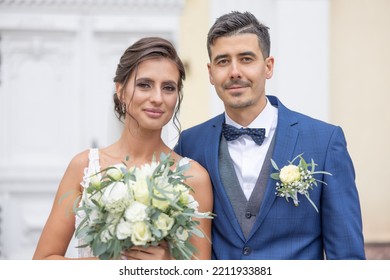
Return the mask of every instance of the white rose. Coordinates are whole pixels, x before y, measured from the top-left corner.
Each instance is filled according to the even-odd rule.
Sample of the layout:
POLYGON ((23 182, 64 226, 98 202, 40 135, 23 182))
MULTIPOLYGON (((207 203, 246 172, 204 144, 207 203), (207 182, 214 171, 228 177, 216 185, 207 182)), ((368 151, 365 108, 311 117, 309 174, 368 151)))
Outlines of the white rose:
POLYGON ((139 202, 135 201, 134 200, 126 210, 124 215, 127 221, 133 222, 144 221, 148 219, 148 216, 146 210, 147 210, 147 206, 139 202))
POLYGON ((100 177, 97 175, 93 175, 90 179, 90 183, 93 187, 98 188, 100 187, 101 183, 100 177))
POLYGON ((282 183, 285 184, 289 184, 300 180, 301 176, 300 174, 299 167, 291 164, 282 168, 280 172, 279 177, 282 183))
POLYGON ((118 181, 122 179, 123 175, 124 175, 122 171, 121 172, 122 165, 116 165, 114 166, 109 168, 106 173, 109 178, 115 181, 118 181))
POLYGON ((123 218, 117 226, 116 231, 116 235, 119 240, 123 240, 131 236, 132 230, 132 225, 131 223, 126 221, 123 218))
POLYGON ((162 211, 165 211, 172 203, 172 201, 176 202, 180 193, 170 184, 166 181, 165 185, 160 185, 159 188, 163 193, 163 194, 155 188, 154 192, 154 196, 158 198, 152 198, 152 205, 162 211))
POLYGON ((135 183, 132 187, 134 198, 137 201, 146 205, 149 205, 149 192, 147 184, 145 180, 141 180, 136 182, 135 183))
POLYGON ((168 232, 172 227, 174 223, 174 219, 163 213, 161 213, 158 217, 158 219, 154 221, 154 224, 156 228, 162 232, 163 237, 165 237, 168 233, 168 232))
POLYGON ((147 224, 144 222, 136 222, 132 227, 132 231, 131 240, 133 244, 137 246, 140 245, 144 245, 151 241, 152 236, 147 224))
POLYGON ((177 230, 175 234, 178 239, 182 241, 186 241, 188 239, 189 235, 187 230, 180 226, 177 230))
POLYGON ((162 194, 155 190, 154 193, 154 195, 158 197, 160 199, 154 198, 152 200, 152 205, 157 208, 161 210, 162 211, 164 211, 169 207, 170 203, 162 194))
POLYGON ((128 186, 122 182, 114 182, 108 186, 104 189, 104 192, 101 200, 103 204, 109 212, 115 213, 119 213, 123 211, 130 203, 132 201, 132 197, 129 190, 128 186))
POLYGON ((182 204, 187 205, 189 202, 189 189, 185 186, 181 184, 179 184, 176 186, 176 190, 181 193, 180 194, 179 200, 182 204))

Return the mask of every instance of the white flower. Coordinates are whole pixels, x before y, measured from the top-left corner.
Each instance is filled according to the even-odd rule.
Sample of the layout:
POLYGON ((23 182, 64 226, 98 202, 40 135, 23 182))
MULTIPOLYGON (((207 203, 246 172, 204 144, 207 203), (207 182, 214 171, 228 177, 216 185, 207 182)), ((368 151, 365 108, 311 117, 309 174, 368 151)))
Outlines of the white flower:
POLYGON ((110 224, 101 234, 100 238, 103 243, 106 243, 112 239, 113 239, 114 235, 115 227, 113 224, 110 224))
POLYGON ((131 236, 132 230, 132 224, 129 222, 123 219, 122 219, 117 226, 116 231, 116 236, 119 240, 123 240, 131 236))
POLYGON ((144 180, 139 180, 141 181, 136 181, 132 186, 133 193, 134 197, 135 200, 146 205, 148 205, 150 204, 149 199, 149 195, 150 197, 148 186, 146 181, 144 180))
POLYGON ((101 198, 102 196, 101 192, 96 192, 92 194, 90 194, 84 189, 82 196, 82 200, 86 206, 90 207, 91 208, 95 208, 97 207, 93 201, 91 200, 94 200, 98 202, 99 203, 101 202, 101 198))
POLYGON ((326 182, 321 181, 313 177, 313 174, 319 174, 332 175, 331 173, 324 171, 315 171, 316 164, 312 158, 311 163, 307 163, 302 156, 302 154, 300 154, 291 161, 288 165, 283 167, 280 171, 276 163, 271 159, 271 162, 273 166, 278 172, 271 174, 271 178, 275 180, 280 180, 282 183, 276 182, 276 194, 277 196, 286 198, 287 202, 291 197, 295 206, 298 206, 299 204, 298 194, 304 195, 314 208, 318 212, 319 212, 316 205, 310 198, 309 190, 313 189, 313 185, 317 187, 317 181, 326 186, 326 182), (291 164, 299 158, 299 162, 298 166, 291 164))
POLYGON ((147 242, 151 241, 152 236, 148 226, 145 222, 135 222, 132 227, 132 231, 131 240, 134 245, 143 245, 147 244, 147 242))
POLYGON ((179 201, 183 204, 186 205, 189 203, 189 196, 190 196, 189 192, 189 188, 188 188, 182 184, 178 184, 175 189, 180 193, 179 201))
POLYGON ((86 245, 93 247, 98 258, 107 259, 117 259, 123 250, 127 250, 131 246, 153 245, 161 240, 167 241, 172 249, 174 259, 190 259, 194 252, 194 248, 185 241, 193 234, 197 233, 195 229, 198 223, 194 218, 212 218, 211 213, 198 213, 197 209, 199 204, 190 193, 191 189, 184 184, 186 177, 184 173, 187 167, 183 165, 188 163, 188 159, 180 161, 175 167, 175 162, 169 155, 161 154, 159 163, 154 156, 151 164, 146 164, 140 167, 128 167, 123 164, 114 165, 102 170, 102 172, 91 178, 88 188, 83 192, 80 207, 76 209, 78 215, 83 214, 82 218, 86 218, 85 222, 81 223, 76 230, 76 236, 85 240, 86 245))
POLYGON ((102 214, 99 210, 98 208, 93 208, 91 212, 89 214, 89 220, 92 222, 96 222, 94 221, 98 220, 102 219, 103 215, 102 214))
POLYGON ((135 170, 136 181, 146 181, 146 178, 152 176, 154 171, 158 165, 158 162, 153 162, 150 164, 145 164, 135 170))
POLYGON ((122 182, 114 182, 107 186, 104 190, 104 192, 101 200, 107 211, 114 213, 118 213, 123 211, 130 203, 132 201, 132 197, 129 190, 128 186, 122 182))
POLYGON ((124 175, 121 169, 122 167, 123 169, 123 165, 116 165, 107 170, 107 173, 106 173, 108 177, 115 181, 118 181, 122 179, 124 175))
POLYGON ((186 241, 188 239, 189 235, 188 231, 184 228, 181 225, 177 230, 175 234, 178 239, 182 241, 186 241))
POLYGON ((176 200, 176 196, 172 186, 168 185, 162 190, 161 191, 165 193, 163 194, 159 191, 155 189, 154 192, 154 196, 158 198, 152 198, 152 205, 162 211, 164 211, 176 200))
POLYGON ((285 184, 289 184, 300 180, 301 176, 299 169, 299 167, 291 164, 284 167, 280 170, 280 178, 281 182, 285 184))
POLYGON ((188 202, 187 207, 190 208, 194 209, 196 211, 198 210, 199 204, 194 198, 192 195, 188 195, 188 202))
POLYGON ((153 222, 156 228, 162 232, 163 237, 165 237, 168 233, 168 232, 172 227, 174 223, 174 219, 163 213, 161 213, 158 217, 158 219, 153 222))
POLYGON ((90 184, 96 188, 99 188, 101 185, 101 180, 98 175, 94 174, 96 175, 93 175, 90 179, 90 184))
POLYGON ((190 163, 190 159, 186 157, 184 157, 180 159, 178 163, 179 168, 180 167, 186 165, 190 163))
POLYGON ((134 200, 126 210, 124 215, 127 221, 133 222, 144 221, 148 219, 148 216, 146 210, 147 210, 147 206, 139 202, 135 201, 134 200))
POLYGON ((160 199, 154 198, 152 200, 152 205, 157 208, 161 210, 162 211, 164 211, 169 207, 170 203, 170 202, 163 197, 162 197, 160 193, 156 191, 155 194, 160 199))

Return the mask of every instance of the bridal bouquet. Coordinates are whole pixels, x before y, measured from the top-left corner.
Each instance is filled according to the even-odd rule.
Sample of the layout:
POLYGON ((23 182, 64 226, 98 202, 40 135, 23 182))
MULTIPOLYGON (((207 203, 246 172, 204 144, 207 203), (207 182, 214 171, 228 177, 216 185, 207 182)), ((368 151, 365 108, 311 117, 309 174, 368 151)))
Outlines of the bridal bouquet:
POLYGON ((271 162, 274 168, 278 171, 271 174, 271 178, 280 181, 276 183, 276 195, 279 197, 285 197, 288 202, 291 197, 295 206, 299 206, 298 194, 301 194, 305 196, 315 209, 318 213, 318 210, 316 206, 310 198, 309 191, 313 186, 317 186, 317 181, 326 185, 326 183, 317 179, 312 176, 316 174, 321 174, 332 175, 331 173, 323 171, 315 171, 315 166, 317 165, 312 158, 311 163, 307 163, 302 156, 302 153, 296 157, 287 165, 280 169, 275 162, 271 158, 271 162), (298 158, 299 160, 298 166, 292 163, 297 160, 298 158))
POLYGON ((90 183, 82 195, 80 206, 74 211, 81 212, 80 216, 84 217, 76 230, 76 237, 84 239, 85 246, 90 246, 93 254, 101 259, 116 259, 120 257, 121 252, 134 246, 153 246, 158 245, 159 241, 165 240, 169 245, 172 255, 176 259, 190 259, 196 250, 188 240, 194 234, 200 237, 205 237, 198 227, 199 222, 192 218, 212 218, 212 213, 198 213, 198 203, 190 193, 192 189, 183 182, 186 178, 183 173, 189 168, 189 161, 183 158, 177 165, 175 169, 171 168, 175 162, 170 156, 162 153, 158 162, 154 156, 151 164, 146 164, 140 167, 133 167, 129 168, 123 163, 108 167, 91 177, 90 183))

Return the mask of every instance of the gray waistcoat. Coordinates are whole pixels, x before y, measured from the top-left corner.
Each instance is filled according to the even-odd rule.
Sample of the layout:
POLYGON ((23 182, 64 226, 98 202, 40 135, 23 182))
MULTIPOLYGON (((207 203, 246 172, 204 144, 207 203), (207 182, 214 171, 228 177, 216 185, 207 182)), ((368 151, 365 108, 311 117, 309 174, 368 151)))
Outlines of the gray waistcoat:
POLYGON ((268 150, 261 170, 253 191, 248 201, 242 190, 235 172, 235 170, 229 153, 226 139, 222 135, 219 151, 219 169, 222 183, 233 207, 236 217, 240 225, 245 238, 247 238, 258 215, 265 191, 266 185, 270 175, 270 170, 271 164, 270 160, 274 146, 274 136, 268 150))

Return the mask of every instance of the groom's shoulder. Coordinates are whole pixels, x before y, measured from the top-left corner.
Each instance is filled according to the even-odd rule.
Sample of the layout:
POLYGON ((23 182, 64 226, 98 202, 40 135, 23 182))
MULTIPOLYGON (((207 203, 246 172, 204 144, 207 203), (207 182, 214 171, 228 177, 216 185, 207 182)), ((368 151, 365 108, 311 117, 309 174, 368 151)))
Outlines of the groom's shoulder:
POLYGON ((193 126, 182 131, 184 132, 181 132, 186 134, 189 133, 202 133, 207 132, 207 130, 217 125, 222 123, 224 118, 224 114, 220 114, 199 124, 193 126))
POLYGON ((300 122, 310 129, 315 129, 323 131, 327 131, 331 132, 340 127, 336 125, 324 120, 307 115, 302 113, 296 112, 297 116, 297 117, 300 121, 300 122))
POLYGON ((318 128, 316 129, 327 130, 331 130, 331 131, 338 127, 339 126, 337 126, 326 121, 312 116, 286 107, 278 100, 277 99, 278 104, 278 108, 280 109, 282 113, 284 118, 289 120, 291 122, 295 122, 299 125, 311 129, 318 128))

